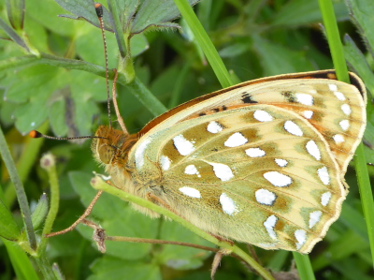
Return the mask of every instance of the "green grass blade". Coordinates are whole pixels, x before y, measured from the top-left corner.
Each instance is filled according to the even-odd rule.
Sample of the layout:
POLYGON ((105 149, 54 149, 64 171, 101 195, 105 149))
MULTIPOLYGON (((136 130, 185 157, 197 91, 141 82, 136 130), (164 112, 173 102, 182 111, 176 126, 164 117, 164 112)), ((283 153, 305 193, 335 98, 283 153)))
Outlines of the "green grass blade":
POLYGON ((25 191, 21 180, 18 174, 14 161, 12 157, 2 130, 0 128, 0 151, 4 162, 9 172, 12 181, 16 189, 19 206, 21 210, 24 224, 27 234, 31 249, 36 249, 37 246, 35 233, 33 227, 31 217, 31 213, 25 191))
MULTIPOLYGON (((364 150, 362 144, 360 144, 356 151, 355 164, 357 174, 358 184, 360 189, 362 205, 365 217, 373 262, 374 265, 374 204, 366 162, 364 150)), ((321 10, 324 22, 326 28, 326 32, 334 64, 339 79, 349 83, 347 66, 345 61, 344 52, 337 25, 333 8, 332 2, 327 0, 319 0, 321 10)))
POLYGON ((299 253, 295 252, 293 252, 293 255, 296 262, 296 266, 297 266, 300 277, 300 279, 304 279, 311 280, 315 279, 315 278, 309 257, 308 255, 303 255, 299 253))
POLYGON ((365 154, 363 144, 361 143, 356 150, 355 165, 360 193, 362 205, 363 210, 367 227, 368 236, 369 236, 371 255, 372 255, 373 267, 374 265, 374 205, 373 196, 370 184, 370 178, 369 180, 368 170, 365 158, 365 154))
POLYGON ((13 267, 17 276, 17 279, 24 280, 37 280, 40 278, 39 277, 34 268, 29 258, 25 252, 17 245, 13 242, 2 239, 4 243, 11 261, 13 267))
POLYGON ((191 29, 194 35, 197 42, 204 52, 210 64, 222 87, 226 88, 233 84, 230 77, 229 73, 226 68, 223 62, 216 49, 202 25, 198 19, 192 8, 187 0, 174 0, 181 13, 183 17, 186 21, 191 29))
POLYGON ((343 46, 341 41, 333 6, 332 1, 328 0, 319 0, 320 9, 322 14, 324 24, 327 38, 335 70, 336 70, 339 80, 349 83, 349 79, 348 70, 345 59, 343 46))

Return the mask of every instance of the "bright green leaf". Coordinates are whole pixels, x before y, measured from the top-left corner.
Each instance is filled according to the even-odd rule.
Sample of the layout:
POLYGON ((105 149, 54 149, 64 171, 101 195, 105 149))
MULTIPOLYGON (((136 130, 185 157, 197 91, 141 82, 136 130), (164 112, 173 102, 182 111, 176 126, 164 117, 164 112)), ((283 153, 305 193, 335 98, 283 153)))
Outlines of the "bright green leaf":
POLYGON ((18 238, 20 234, 20 229, 17 224, 12 214, 3 202, 4 201, 0 200, 0 236, 4 238, 9 240, 16 241, 18 238))

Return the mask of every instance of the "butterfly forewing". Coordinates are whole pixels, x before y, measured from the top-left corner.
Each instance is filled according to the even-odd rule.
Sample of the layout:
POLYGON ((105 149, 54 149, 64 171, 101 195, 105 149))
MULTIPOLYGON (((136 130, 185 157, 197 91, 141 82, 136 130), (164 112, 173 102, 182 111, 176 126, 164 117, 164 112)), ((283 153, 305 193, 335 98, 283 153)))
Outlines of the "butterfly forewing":
MULTIPOLYGON (((165 114, 170 115, 173 111, 177 112, 173 116, 164 120, 162 116, 158 119, 163 120, 163 124, 167 126, 179 121, 190 118, 195 118, 205 114, 213 114, 219 111, 225 111, 227 107, 240 106, 251 106, 258 103, 273 105, 293 111, 309 121, 323 136, 327 141, 340 166, 343 173, 345 172, 348 164, 352 157, 357 146, 360 142, 365 128, 366 120, 366 113, 365 109, 366 99, 365 87, 355 74, 350 73, 352 80, 357 86, 337 81, 334 72, 330 70, 283 75, 246 82, 202 97, 184 104, 165 114)), ((144 130, 148 130, 157 122, 152 122, 144 130)))
POLYGON ((140 178, 148 188, 158 189, 158 195, 178 213, 194 224, 212 233, 266 248, 294 250, 309 252, 315 243, 324 236, 328 226, 336 219, 340 212, 340 206, 346 195, 345 191, 341 183, 341 174, 325 140, 315 128, 295 113, 269 105, 255 105, 248 107, 228 109, 218 113, 184 121, 172 127, 144 137, 143 142, 136 145, 130 154, 128 164, 136 170, 132 175, 136 178, 140 178), (154 177, 163 178, 158 182, 154 181, 154 177))

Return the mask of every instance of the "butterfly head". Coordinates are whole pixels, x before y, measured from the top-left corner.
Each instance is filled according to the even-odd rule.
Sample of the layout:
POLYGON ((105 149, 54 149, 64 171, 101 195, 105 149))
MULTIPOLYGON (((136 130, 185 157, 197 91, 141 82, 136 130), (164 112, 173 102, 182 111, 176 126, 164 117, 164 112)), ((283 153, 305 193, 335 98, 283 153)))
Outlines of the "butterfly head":
POLYGON ((95 158, 99 162, 105 165, 111 165, 117 163, 125 163, 127 159, 127 155, 128 151, 133 145, 137 139, 136 135, 129 135, 120 130, 113 128, 109 126, 100 126, 95 134, 96 138, 94 138, 93 142, 91 147, 95 158))

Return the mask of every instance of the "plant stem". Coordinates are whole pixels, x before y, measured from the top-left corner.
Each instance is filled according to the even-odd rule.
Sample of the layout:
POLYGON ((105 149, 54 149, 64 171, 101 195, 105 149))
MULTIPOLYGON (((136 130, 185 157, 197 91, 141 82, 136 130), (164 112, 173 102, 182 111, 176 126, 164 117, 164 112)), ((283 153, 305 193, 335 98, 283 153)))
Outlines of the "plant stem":
POLYGON ((16 191, 20 209, 22 214, 22 217, 25 228, 30 246, 34 251, 37 247, 36 238, 32 223, 31 217, 31 213, 25 191, 20 177, 17 171, 16 166, 12 157, 2 130, 0 127, 0 152, 2 156, 4 162, 8 170, 11 180, 14 184, 16 191))

